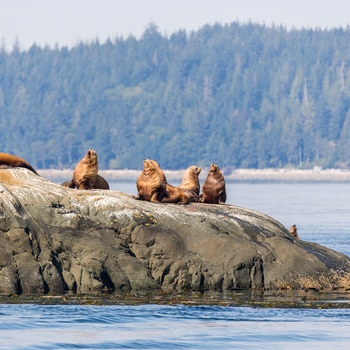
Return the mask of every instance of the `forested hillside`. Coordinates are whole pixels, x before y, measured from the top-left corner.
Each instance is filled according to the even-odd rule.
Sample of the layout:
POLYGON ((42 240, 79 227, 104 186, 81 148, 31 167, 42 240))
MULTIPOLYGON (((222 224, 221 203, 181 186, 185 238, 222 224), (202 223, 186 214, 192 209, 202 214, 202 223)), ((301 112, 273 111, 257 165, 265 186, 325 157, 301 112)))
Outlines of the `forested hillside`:
POLYGON ((233 23, 229 25, 206 26, 195 32, 180 31, 168 36, 161 34, 153 23, 149 25, 140 39, 118 37, 104 43, 97 42, 81 43, 71 48, 42 48, 34 45, 27 51, 21 51, 16 44, 12 51, 0 50, 0 151, 18 155, 26 159, 36 168, 73 168, 90 147, 98 152, 100 168, 131 168, 140 169, 144 158, 156 158, 164 169, 180 169, 191 165, 208 166, 214 162, 223 168, 308 167, 348 167, 350 163, 350 29, 318 30, 287 30, 283 27, 267 27, 263 25, 233 23))

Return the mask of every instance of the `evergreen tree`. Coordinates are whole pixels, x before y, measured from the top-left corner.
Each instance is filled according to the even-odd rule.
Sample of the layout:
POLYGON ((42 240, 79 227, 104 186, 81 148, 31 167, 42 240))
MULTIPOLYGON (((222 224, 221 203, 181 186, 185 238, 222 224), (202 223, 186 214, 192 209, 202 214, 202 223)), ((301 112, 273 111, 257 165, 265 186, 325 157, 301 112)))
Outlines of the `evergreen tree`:
POLYGON ((0 52, 0 125, 1 131, 0 150, 24 157, 37 168, 73 168, 90 147, 98 151, 100 168, 142 168, 143 158, 153 158, 159 161, 162 167, 170 169, 185 168, 194 164, 207 167, 214 162, 228 170, 240 167, 311 167, 315 165, 349 167, 350 59, 349 52, 350 29, 320 30, 288 30, 281 26, 268 27, 252 23, 242 24, 235 22, 228 25, 206 25, 197 31, 188 32, 180 30, 169 37, 161 34, 154 22, 147 25, 141 39, 117 37, 102 44, 97 40, 87 43, 79 43, 71 49, 33 46, 28 51, 21 51, 18 39, 14 44, 11 52, 7 52, 3 42, 0 52))

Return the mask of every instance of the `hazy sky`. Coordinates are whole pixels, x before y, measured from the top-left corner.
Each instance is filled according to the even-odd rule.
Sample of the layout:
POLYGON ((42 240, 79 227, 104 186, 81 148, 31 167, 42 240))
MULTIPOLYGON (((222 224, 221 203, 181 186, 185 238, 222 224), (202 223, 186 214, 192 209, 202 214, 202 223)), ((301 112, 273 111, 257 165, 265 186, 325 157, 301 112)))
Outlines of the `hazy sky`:
POLYGON ((312 28, 319 27, 323 28, 346 27, 350 22, 350 0, 0 0, 0 39, 4 39, 7 48, 11 48, 17 37, 22 49, 28 49, 33 43, 53 46, 54 44, 72 46, 81 40, 91 40, 97 37, 103 42, 109 37, 114 39, 118 34, 126 37, 130 34, 140 37, 148 23, 154 22, 162 33, 170 34, 180 29, 196 30, 206 24, 221 23, 230 23, 238 20, 243 23, 249 21, 268 24, 281 24, 291 28, 299 28, 303 27, 312 28))

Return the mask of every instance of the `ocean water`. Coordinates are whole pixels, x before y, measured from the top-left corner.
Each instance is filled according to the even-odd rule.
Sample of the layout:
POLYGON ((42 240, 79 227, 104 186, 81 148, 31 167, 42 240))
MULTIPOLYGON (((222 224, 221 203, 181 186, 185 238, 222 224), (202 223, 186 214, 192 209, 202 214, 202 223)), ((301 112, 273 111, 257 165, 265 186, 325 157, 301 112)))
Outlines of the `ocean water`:
POLYGON ((349 323, 350 317, 350 310, 329 309, 325 310, 285 309, 259 309, 248 307, 193 306, 176 305, 172 306, 147 305, 137 306, 79 306, 73 305, 50 306, 28 305, 0 305, 0 349, 26 350, 73 349, 243 349, 333 349, 338 348, 349 349, 350 341, 349 323))
MULTIPOLYGON (((350 309, 261 308, 257 307, 163 305, 72 305, 0 304, 0 349, 190 349, 279 349, 332 349, 337 348, 350 349, 350 309)), ((228 203, 257 210, 274 217, 287 227, 296 224, 301 239, 321 244, 350 256, 350 183, 241 183, 227 183, 228 203)), ((111 182, 111 189, 135 195, 136 189, 134 182, 111 182)))

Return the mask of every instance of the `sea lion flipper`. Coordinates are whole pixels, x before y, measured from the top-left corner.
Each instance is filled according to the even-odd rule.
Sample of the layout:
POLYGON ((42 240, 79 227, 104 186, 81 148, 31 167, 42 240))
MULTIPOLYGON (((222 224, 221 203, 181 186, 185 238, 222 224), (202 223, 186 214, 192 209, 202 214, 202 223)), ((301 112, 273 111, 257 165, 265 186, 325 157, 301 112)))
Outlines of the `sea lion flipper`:
POLYGON ((159 203, 160 202, 159 199, 159 192, 154 192, 151 197, 150 200, 151 202, 155 202, 159 203))

